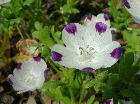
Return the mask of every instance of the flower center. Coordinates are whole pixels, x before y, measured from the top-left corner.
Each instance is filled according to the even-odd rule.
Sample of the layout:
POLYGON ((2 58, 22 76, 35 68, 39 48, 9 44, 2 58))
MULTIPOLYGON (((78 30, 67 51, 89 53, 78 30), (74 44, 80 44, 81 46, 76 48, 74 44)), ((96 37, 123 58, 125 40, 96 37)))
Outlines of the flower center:
POLYGON ((94 56, 94 53, 96 53, 95 49, 92 47, 88 45, 84 48, 83 47, 79 47, 81 59, 81 61, 87 61, 88 62, 92 60, 94 56))
POLYGON ((31 76, 27 76, 29 77, 25 79, 26 86, 29 88, 32 88, 36 85, 37 81, 36 83, 37 80, 34 75, 29 75, 31 76))

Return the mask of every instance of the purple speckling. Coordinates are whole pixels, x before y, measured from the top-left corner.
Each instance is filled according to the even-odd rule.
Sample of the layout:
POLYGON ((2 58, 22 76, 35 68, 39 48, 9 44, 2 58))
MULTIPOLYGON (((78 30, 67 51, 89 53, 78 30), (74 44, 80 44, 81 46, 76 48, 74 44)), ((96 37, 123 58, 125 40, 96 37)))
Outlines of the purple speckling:
POLYGON ((10 85, 13 85, 13 83, 11 79, 9 77, 7 80, 10 85))
POLYGON ((97 22, 95 26, 97 32, 98 31, 100 33, 102 33, 106 31, 107 29, 107 25, 101 22, 97 22))
POLYGON ((110 56, 116 59, 118 59, 122 56, 123 50, 124 49, 120 47, 115 49, 111 52, 113 53, 109 53, 112 55, 110 56))
POLYGON ((107 21, 109 20, 109 16, 106 14, 104 14, 104 18, 106 22, 107 21))
POLYGON ((86 71, 91 71, 95 70, 95 69, 88 67, 81 70, 86 71))
POLYGON ((111 33, 114 34, 116 33, 116 30, 111 30, 111 33))
POLYGON ((53 51, 51 52, 52 58, 54 61, 62 61, 62 55, 60 53, 53 51))
POLYGON ((127 0, 123 0, 123 5, 129 9, 131 8, 129 2, 127 0))
POLYGON ((34 61, 39 62, 41 61, 41 58, 39 57, 33 57, 34 61))
POLYGON ((77 28, 75 24, 73 23, 69 24, 65 27, 65 29, 69 34, 71 34, 75 35, 76 31, 77 33, 77 28))
POLYGON ((86 17, 88 18, 86 19, 91 20, 92 19, 92 15, 90 15, 86 17))
POLYGON ((22 63, 18 63, 16 67, 18 71, 20 68, 21 70, 22 63))

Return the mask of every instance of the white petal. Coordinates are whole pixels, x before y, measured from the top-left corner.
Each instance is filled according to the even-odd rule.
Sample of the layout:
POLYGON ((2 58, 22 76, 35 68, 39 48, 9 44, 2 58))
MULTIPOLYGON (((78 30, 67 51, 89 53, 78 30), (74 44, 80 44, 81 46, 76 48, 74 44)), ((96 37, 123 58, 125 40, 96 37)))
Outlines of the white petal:
POLYGON ((75 24, 77 28, 77 32, 74 34, 70 34, 64 29, 66 28, 63 29, 62 34, 62 39, 64 42, 66 46, 73 48, 77 48, 79 45, 79 43, 77 41, 77 35, 80 35, 81 33, 82 30, 83 32, 83 26, 79 24, 75 23, 73 24, 75 24))
POLYGON ((15 89, 13 90, 20 91, 24 89, 25 90, 27 88, 23 88, 22 84, 17 80, 15 78, 13 75, 9 75, 8 78, 10 78, 13 83, 12 87, 15 89))
POLYGON ((63 55, 64 56, 66 56, 73 55, 71 56, 75 55, 76 52, 77 51, 70 48, 68 48, 58 44, 54 45, 54 47, 52 49, 52 51, 55 51, 63 55))
POLYGON ((101 52, 102 53, 110 53, 115 49, 119 47, 121 47, 120 43, 116 41, 114 41, 104 47, 101 52))
POLYGON ((103 55, 103 54, 95 58, 95 63, 100 65, 101 65, 101 68, 105 68, 110 67, 115 64, 118 60, 118 59, 113 58, 109 55, 111 54, 103 55), (100 63, 101 64, 99 64, 99 63, 100 63))
POLYGON ((112 59, 114 58, 110 57, 109 53, 108 55, 102 55, 100 54, 94 58, 92 59, 94 60, 84 63, 85 62, 78 64, 77 64, 76 68, 81 70, 82 69, 88 67, 95 69, 95 70, 101 68, 105 68, 110 67, 118 61, 117 59, 112 59))
POLYGON ((74 68, 75 64, 77 64, 76 60, 77 61, 76 57, 77 59, 78 54, 75 52, 77 51, 63 46, 62 45, 58 45, 58 44, 54 46, 52 50, 53 51, 57 52, 61 54, 62 54, 63 58, 62 56, 62 61, 56 62, 62 65, 70 68, 74 68))
POLYGON ((110 20, 108 20, 106 21, 104 17, 105 14, 103 13, 97 15, 97 20, 95 21, 100 22, 101 22, 105 23, 109 28, 110 26, 110 20))
POLYGON ((92 30, 88 32, 91 32, 89 33, 93 35, 91 36, 95 36, 92 38, 92 42, 90 43, 95 49, 96 50, 98 51, 103 50, 101 49, 112 42, 112 35, 110 30, 106 30, 105 32, 100 34, 96 32, 93 33, 92 30))
POLYGON ((92 15, 92 16, 91 20, 87 19, 87 17, 85 18, 84 23, 86 26, 92 25, 91 24, 96 22, 96 16, 92 15))

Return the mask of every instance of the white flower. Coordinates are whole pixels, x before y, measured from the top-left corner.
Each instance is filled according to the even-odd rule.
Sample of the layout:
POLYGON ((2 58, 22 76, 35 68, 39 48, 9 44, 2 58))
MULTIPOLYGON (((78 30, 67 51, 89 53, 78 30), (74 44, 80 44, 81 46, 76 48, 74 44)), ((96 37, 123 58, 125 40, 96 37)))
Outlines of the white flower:
POLYGON ((0 0, 0 5, 2 5, 2 4, 10 2, 12 0, 0 0))
POLYGON ((14 69, 13 74, 14 75, 9 75, 8 78, 8 80, 14 89, 15 90, 19 92, 19 93, 28 91, 32 91, 36 89, 39 89, 43 84, 45 80, 44 73, 44 72, 47 68, 47 66, 44 60, 40 58, 36 57, 35 58, 31 58, 27 61, 25 61, 21 63, 20 63, 16 66, 18 67, 14 69))
POLYGON ((63 30, 62 35, 62 39, 64 42, 66 46, 63 46, 58 44, 53 47, 52 50, 51 55, 52 53, 52 59, 56 62, 62 65, 70 68, 74 68, 82 70, 91 70, 95 69, 104 68, 110 67, 117 62, 120 57, 122 53, 122 49, 119 43, 115 41, 112 41, 112 36, 110 26, 110 21, 106 14, 100 14, 96 17, 94 16, 90 16, 86 18, 84 25, 81 25, 77 23, 72 23, 67 25, 63 30))
POLYGON ((140 11, 139 13, 140 5, 140 1, 138 0, 123 0, 123 3, 125 7, 129 12, 130 13, 131 13, 132 17, 133 15, 136 22, 140 23, 140 11))

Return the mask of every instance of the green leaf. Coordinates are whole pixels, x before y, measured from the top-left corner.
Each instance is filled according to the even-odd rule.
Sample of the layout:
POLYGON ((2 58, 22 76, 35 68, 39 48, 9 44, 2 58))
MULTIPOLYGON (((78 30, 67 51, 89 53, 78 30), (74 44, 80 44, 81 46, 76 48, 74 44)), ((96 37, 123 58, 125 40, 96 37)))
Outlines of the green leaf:
POLYGON ((139 69, 139 67, 138 66, 134 66, 133 62, 134 64, 134 53, 130 52, 125 54, 124 55, 120 62, 119 66, 119 70, 120 78, 126 82, 126 83, 130 81, 131 79, 132 81, 132 79, 136 73, 139 69))
POLYGON ((95 96, 94 95, 92 96, 88 99, 87 104, 94 104, 95 96))
POLYGON ((41 24, 40 26, 37 22, 36 24, 36 28, 39 29, 39 30, 32 33, 32 36, 37 39, 39 40, 44 44, 50 47, 52 47, 53 46, 55 42, 54 41, 50 36, 49 28, 47 27, 43 27, 41 30, 41 24))
POLYGON ((124 54, 120 62, 120 66, 123 67, 123 66, 126 67, 132 66, 132 65, 134 61, 134 53, 130 52, 125 54, 124 54))
POLYGON ((34 25, 35 25, 36 30, 41 30, 43 27, 44 26, 40 23, 36 21, 34 25))
POLYGON ((23 5, 25 6, 26 4, 28 6, 34 2, 34 0, 28 0, 24 1, 23 5))

